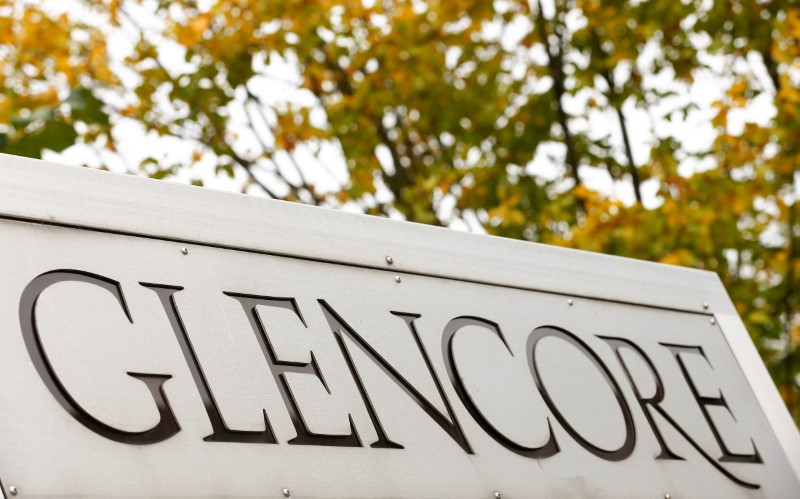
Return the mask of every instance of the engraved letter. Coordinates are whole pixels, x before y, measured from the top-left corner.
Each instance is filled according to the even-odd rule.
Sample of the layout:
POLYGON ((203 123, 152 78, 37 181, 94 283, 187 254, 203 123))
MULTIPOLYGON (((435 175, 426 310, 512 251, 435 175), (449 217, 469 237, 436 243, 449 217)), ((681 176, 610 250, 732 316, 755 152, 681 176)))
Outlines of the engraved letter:
POLYGON ((115 297, 130 323, 133 323, 119 283, 103 276, 75 270, 56 270, 39 275, 28 284, 22 293, 19 309, 20 324, 25 344, 33 364, 50 392, 64 409, 88 429, 105 437, 118 442, 137 445, 151 444, 163 441, 175 435, 180 429, 164 393, 163 384, 172 376, 160 374, 132 373, 127 374, 145 383, 157 407, 159 414, 159 422, 153 428, 140 432, 129 432, 112 427, 98 420, 81 407, 72 397, 59 379, 48 359, 40 338, 36 317, 36 304, 42 292, 50 286, 60 282, 82 282, 96 286, 109 292, 115 297))
POLYGON ((553 326, 544 326, 534 329, 530 335, 527 344, 527 353, 530 369, 538 389, 544 400, 558 421, 571 436, 583 447, 594 455, 610 461, 620 461, 626 459, 633 451, 635 443, 635 428, 630 410, 616 382, 607 367, 593 350, 575 335, 563 329, 553 326), (623 415, 626 432, 626 439, 620 448, 612 450, 607 450, 596 446, 587 440, 574 429, 556 407, 542 381, 535 358, 535 351, 539 341, 546 337, 555 337, 567 342, 587 357, 599 371, 612 390, 623 415))
POLYGON ((509 347, 497 324, 493 322, 477 317, 462 316, 451 320, 445 327, 442 339, 442 352, 447 372, 452 384, 462 402, 475 420, 490 436, 507 449, 520 455, 532 458, 544 458, 549 457, 559 452, 559 447, 553 434, 549 419, 548 420, 549 440, 540 447, 526 447, 511 440, 496 429, 483 414, 472 399, 466 389, 455 362, 453 351, 453 340, 457 332, 466 326, 476 326, 486 328, 500 338, 503 344, 509 352, 513 356, 509 347))
POLYGON ((680 354, 682 353, 695 354, 702 356, 704 360, 708 361, 702 348, 698 346, 689 346, 661 343, 661 345, 667 348, 672 352, 689 387, 703 414, 722 452, 722 456, 718 461, 723 462, 763 463, 752 439, 753 454, 739 454, 729 451, 719 432, 710 416, 707 406, 720 406, 725 408, 730 414, 730 410, 722 393, 717 397, 705 397, 700 395, 692 379, 680 354))
POLYGON ((707 461, 716 469, 730 480, 741 486, 752 489, 757 489, 761 486, 741 480, 723 467, 707 453, 689 435, 660 405, 664 398, 665 392, 662 381, 652 361, 639 346, 627 339, 601 336, 614 350, 628 380, 633 388, 635 394, 661 448, 661 452, 655 459, 661 459, 684 460, 669 449, 661 433, 656 425, 649 408, 653 409, 665 419, 707 461), (652 397, 645 399, 641 394, 626 363, 620 353, 620 349, 626 347, 636 353, 648 367, 655 382, 656 390, 652 397))
POLYGON ((179 314, 173 294, 184 288, 178 286, 144 283, 139 283, 145 287, 152 290, 158 295, 189 368, 197 389, 203 402, 213 430, 212 434, 204 438, 204 441, 217 442, 264 443, 277 443, 265 410, 263 412, 265 427, 264 431, 246 431, 229 429, 225 423, 201 366, 179 314))
POLYGON ((430 360, 422 344, 413 321, 421 316, 415 314, 396 312, 390 312, 404 321, 412 334, 449 416, 449 420, 440 412, 391 365, 338 315, 324 300, 318 300, 352 375, 378 436, 378 440, 370 446, 374 448, 404 448, 399 444, 391 441, 384 430, 344 341, 345 336, 355 343, 387 376, 404 390, 407 395, 430 417, 468 454, 474 454, 458 422, 430 360))
POLYGON ((361 447, 361 443, 353 422, 352 417, 348 414, 350 429, 350 435, 335 435, 314 433, 308 428, 286 378, 285 373, 289 372, 314 375, 330 395, 330 390, 321 373, 317 362, 312 351, 310 363, 279 360, 270 341, 266 330, 256 307, 259 305, 290 310, 299 318, 304 327, 308 327, 293 298, 277 298, 224 292, 241 303, 255 334, 295 428, 297 436, 288 442, 289 444, 349 447, 361 447))

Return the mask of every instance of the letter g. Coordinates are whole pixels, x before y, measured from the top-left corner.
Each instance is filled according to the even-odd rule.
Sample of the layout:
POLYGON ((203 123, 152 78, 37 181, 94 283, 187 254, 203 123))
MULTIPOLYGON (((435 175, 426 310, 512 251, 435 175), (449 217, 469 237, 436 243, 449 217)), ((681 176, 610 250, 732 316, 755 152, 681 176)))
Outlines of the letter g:
POLYGON ((88 429, 105 437, 118 442, 137 445, 151 444, 163 441, 175 435, 181 429, 163 392, 163 385, 170 375, 131 373, 127 374, 145 383, 157 407, 160 418, 158 423, 153 428, 139 432, 132 432, 116 429, 98 420, 81 407, 72 397, 58 378, 45 353, 38 331, 36 317, 36 307, 39 297, 46 288, 59 282, 73 281, 86 283, 97 286, 109 292, 116 298, 129 321, 133 321, 124 299, 119 283, 103 276, 75 270, 56 270, 40 274, 28 284, 22 293, 19 310, 20 324, 25 344, 35 367, 48 389, 64 409, 88 429))

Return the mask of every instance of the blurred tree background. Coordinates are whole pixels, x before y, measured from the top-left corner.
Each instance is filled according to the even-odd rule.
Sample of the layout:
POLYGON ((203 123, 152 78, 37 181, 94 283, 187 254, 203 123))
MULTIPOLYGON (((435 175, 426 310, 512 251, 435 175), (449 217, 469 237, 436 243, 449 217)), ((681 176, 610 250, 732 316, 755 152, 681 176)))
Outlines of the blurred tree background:
POLYGON ((728 289, 792 414, 800 422, 800 100, 800 8, 794 0, 687 0, 663 2, 652 0, 358 0, 173 0, 0 0, 0 153, 57 159, 59 152, 85 165, 227 188, 284 199, 715 271, 728 289))

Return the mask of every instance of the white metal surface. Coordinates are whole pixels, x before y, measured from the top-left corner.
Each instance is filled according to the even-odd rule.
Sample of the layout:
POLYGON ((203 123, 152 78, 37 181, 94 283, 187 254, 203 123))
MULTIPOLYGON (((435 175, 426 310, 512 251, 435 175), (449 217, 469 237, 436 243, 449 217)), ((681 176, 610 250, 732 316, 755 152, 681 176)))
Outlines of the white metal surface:
POLYGON ((679 269, 651 263, 506 239, 457 232, 445 229, 329 210, 129 176, 120 176, 101 171, 69 167, 0 154, 2 169, 0 188, 0 213, 11 217, 184 241, 377 268, 386 268, 385 255, 393 256, 393 268, 401 271, 575 295, 582 295, 682 310, 704 312, 703 303, 708 302, 712 311, 724 306, 727 298, 719 294, 718 280, 713 274, 691 269, 679 269))
MULTIPOLYGON (((17 486, 21 496, 280 496, 284 487, 295 497, 491 497, 496 490, 506 497, 563 496, 586 497, 796 497, 800 492, 800 438, 727 295, 714 274, 474 235, 0 156, 0 477, 5 488, 17 486), (630 454, 617 461, 595 455, 577 442, 543 399, 525 357, 532 330, 549 324, 571 332, 597 355, 618 387, 632 418, 636 442, 630 454), (181 430, 163 442, 141 446, 116 442, 91 431, 58 404, 35 367, 21 334, 20 297, 33 278, 59 268, 87 272, 118 281, 134 322, 129 323, 111 294, 86 282, 60 282, 44 290, 36 306, 36 319, 44 351, 63 385, 86 411, 109 426, 131 432, 147 430, 160 419, 146 386, 126 372, 172 375, 162 386, 181 430), (289 309, 259 306, 259 315, 280 359, 306 364, 312 351, 331 394, 314 375, 290 373, 285 376, 309 428, 316 433, 347 435, 351 416, 362 447, 289 445, 297 433, 241 302, 223 292, 295 299, 307 327, 289 309), (337 313, 448 421, 447 399, 474 454, 469 454, 350 339, 345 343, 387 435, 405 449, 372 449, 378 434, 319 299, 337 313), (212 427, 188 363, 156 292, 140 283, 182 286, 174 301, 227 426, 238 430, 263 431, 265 409, 278 444, 204 442, 212 427), (627 338, 649 355, 666 390, 662 406, 680 430, 649 408, 668 448, 685 460, 655 459, 663 450, 612 347, 599 336, 627 338), (466 326, 454 340, 454 357, 467 392, 496 431, 520 445, 535 447, 547 442, 549 421, 560 452, 548 457, 528 458, 501 446, 467 408, 447 374, 441 334, 451 320, 466 315, 497 323, 508 348, 486 327, 466 326), (724 395, 729 409, 710 407, 711 419, 732 453, 749 454, 754 442, 763 463, 716 462, 728 473, 760 488, 745 488, 722 474, 681 434, 682 430, 715 461, 722 451, 672 352, 661 343, 701 346, 706 356, 680 354, 702 397, 724 395), (436 378, 432 378, 404 318, 391 312, 421 315, 413 321, 436 378), (444 400, 433 379, 441 380, 444 400)), ((575 346, 556 338, 543 338, 535 357, 545 387, 563 418, 592 445, 610 450, 622 446, 627 434, 622 410, 602 373, 575 346)), ((653 394, 656 384, 646 365, 629 352, 622 353, 644 398, 653 394)))

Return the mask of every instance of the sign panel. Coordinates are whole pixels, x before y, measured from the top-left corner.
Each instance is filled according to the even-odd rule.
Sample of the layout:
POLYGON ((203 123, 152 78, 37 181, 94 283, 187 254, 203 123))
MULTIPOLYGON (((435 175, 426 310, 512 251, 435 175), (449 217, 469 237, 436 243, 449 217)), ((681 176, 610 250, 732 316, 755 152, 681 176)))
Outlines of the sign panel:
MULTIPOLYGON (((763 384, 764 366, 752 363, 754 350, 737 318, 718 305, 724 292, 715 280, 707 303, 674 304, 654 291, 624 299, 618 282, 608 281, 609 294, 579 291, 598 289, 596 268, 612 261, 636 275, 638 262, 599 257, 587 265, 585 253, 554 251, 578 262, 572 270, 551 269, 549 278, 562 277, 575 292, 516 284, 495 260, 507 255, 505 241, 468 235, 466 240, 497 249, 472 264, 500 268, 495 282, 447 265, 435 273, 382 252, 383 264, 358 264, 358 256, 321 258, 325 248, 273 251, 281 243, 256 249, 240 239, 223 242, 202 237, 165 237, 162 222, 119 223, 118 230, 100 226, 85 207, 48 219, 26 200, 15 207, 0 201, 0 405, 0 472, 4 493, 22 497, 61 496, 455 497, 798 497, 800 489, 793 446, 798 436, 786 412, 775 414, 775 387, 763 384)), ((359 234, 364 218, 336 213, 342 233, 326 242, 331 247, 359 234)), ((411 226, 410 231, 463 259, 446 232, 411 226)), ((710 274, 650 265, 675 281, 711 280, 710 274)), ((309 210, 298 207, 297 217, 284 219, 285 237, 299 239, 309 210)), ((513 270, 536 283, 549 262, 518 262, 513 270)), ((0 178, 0 194, 30 177, 12 164, 0 178)), ((100 174, 122 188, 148 188, 158 184, 100 174)), ((203 191, 166 186, 179 199, 207 196, 203 191)), ((64 206, 83 202, 77 191, 53 199, 64 206)), ((67 169, 69 176, 91 183, 98 174, 67 169)), ((377 220, 368 222, 405 228, 410 225, 377 220)), ((236 208, 242 197, 222 196, 236 208)), ((134 202, 127 216, 141 217, 134 202)), ((377 249, 367 241, 362 251, 372 253, 377 249)))

